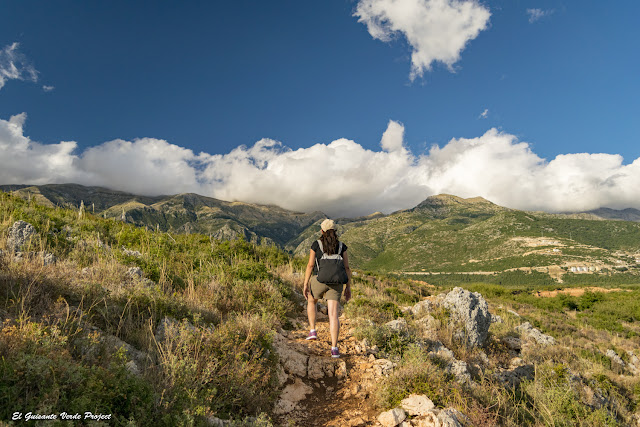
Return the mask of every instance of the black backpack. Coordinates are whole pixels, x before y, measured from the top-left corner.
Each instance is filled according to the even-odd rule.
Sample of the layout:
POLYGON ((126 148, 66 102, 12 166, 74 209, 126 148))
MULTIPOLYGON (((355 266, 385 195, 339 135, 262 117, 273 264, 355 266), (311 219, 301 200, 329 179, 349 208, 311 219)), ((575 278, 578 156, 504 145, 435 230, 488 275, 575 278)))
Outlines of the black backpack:
POLYGON ((339 242, 337 254, 329 255, 324 252, 321 240, 318 240, 319 247, 322 252, 322 256, 318 261, 318 257, 316 255, 316 264, 318 271, 317 280, 322 283, 329 284, 346 284, 348 281, 348 276, 344 264, 343 258, 340 254, 342 250, 342 242, 339 242))

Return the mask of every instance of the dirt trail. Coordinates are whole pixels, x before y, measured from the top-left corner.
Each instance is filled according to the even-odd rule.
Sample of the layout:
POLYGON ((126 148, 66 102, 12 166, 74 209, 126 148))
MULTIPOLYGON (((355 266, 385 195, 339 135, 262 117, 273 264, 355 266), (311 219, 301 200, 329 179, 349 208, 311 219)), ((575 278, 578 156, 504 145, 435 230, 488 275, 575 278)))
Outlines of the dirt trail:
POLYGON ((534 292, 534 295, 538 297, 554 297, 560 294, 565 294, 571 296, 580 296, 587 292, 599 292, 603 293, 616 292, 620 292, 625 291, 630 292, 630 290, 625 290, 618 288, 613 288, 589 287, 583 287, 581 288, 567 288, 558 290, 548 291, 540 291, 534 292))
POLYGON ((316 325, 318 337, 315 341, 306 341, 308 333, 306 316, 297 318, 300 329, 289 331, 282 331, 281 345, 287 347, 279 351, 286 376, 284 401, 287 393, 293 397, 293 410, 287 402, 278 402, 275 408, 287 408, 276 412, 274 419, 276 425, 289 426, 362 426, 375 424, 379 410, 374 409, 369 393, 376 381, 382 377, 385 370, 379 366, 391 363, 385 360, 378 360, 350 334, 353 325, 343 314, 340 318, 341 324, 339 342, 341 357, 337 359, 330 356, 331 347, 328 317, 319 313, 316 325), (303 357, 308 357, 306 375, 303 369, 299 369, 303 357), (318 366, 322 366, 323 374, 318 374, 319 370, 318 366), (304 398, 295 403, 305 393, 304 398))

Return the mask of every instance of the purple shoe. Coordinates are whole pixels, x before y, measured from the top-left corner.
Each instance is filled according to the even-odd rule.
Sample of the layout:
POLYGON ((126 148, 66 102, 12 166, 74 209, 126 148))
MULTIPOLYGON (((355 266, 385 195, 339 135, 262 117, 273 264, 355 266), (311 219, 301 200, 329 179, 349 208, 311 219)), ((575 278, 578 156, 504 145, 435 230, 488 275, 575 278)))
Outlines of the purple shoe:
POLYGON ((334 358, 338 358, 340 357, 340 353, 338 349, 339 348, 332 348, 331 351, 331 357, 334 358))
POLYGON ((317 331, 314 330, 314 331, 309 332, 309 334, 306 340, 316 340, 317 338, 317 331))

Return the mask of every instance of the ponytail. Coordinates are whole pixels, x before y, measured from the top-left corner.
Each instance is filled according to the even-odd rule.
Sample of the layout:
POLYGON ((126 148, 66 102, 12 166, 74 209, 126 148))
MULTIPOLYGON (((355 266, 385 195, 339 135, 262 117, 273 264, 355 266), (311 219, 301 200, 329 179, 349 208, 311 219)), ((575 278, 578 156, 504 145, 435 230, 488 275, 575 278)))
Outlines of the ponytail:
POLYGON ((325 232, 323 232, 320 238, 324 252, 330 255, 336 254, 338 250, 339 243, 335 229, 330 229, 325 232))

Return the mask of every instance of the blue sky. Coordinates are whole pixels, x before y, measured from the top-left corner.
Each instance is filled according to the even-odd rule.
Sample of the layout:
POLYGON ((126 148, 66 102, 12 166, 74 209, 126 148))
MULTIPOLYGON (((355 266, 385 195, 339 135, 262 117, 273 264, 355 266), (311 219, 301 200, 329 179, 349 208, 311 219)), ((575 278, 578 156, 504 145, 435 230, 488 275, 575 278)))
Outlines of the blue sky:
MULTIPOLYGON (((75 141, 69 162, 83 160, 87 151, 113 140, 157 139, 197 153, 226 156, 241 144, 250 148, 264 137, 283 143, 275 152, 311 148, 344 138, 373 153, 380 152, 380 141, 391 120, 403 126, 402 144, 412 157, 408 164, 419 165, 434 143, 443 148, 454 138, 477 139, 494 129, 514 146, 524 141, 541 162, 552 162, 558 155, 584 153, 622 155, 624 160, 617 169, 639 159, 640 59, 638 53, 640 2, 625 0, 610 4, 588 1, 462 1, 476 12, 484 11, 488 18, 476 35, 469 35, 457 59, 431 62, 416 73, 411 54, 420 50, 400 23, 387 22, 388 41, 376 39, 363 21, 362 4, 385 9, 385 0, 306 2, 295 1, 177 2, 0 1, 0 50, 12 46, 23 66, 37 71, 37 81, 26 71, 17 78, 6 78, 0 90, 0 119, 8 123, 11 117, 26 112, 20 132, 31 143, 55 146, 62 141, 75 141)), ((391 203, 367 204, 362 210, 393 210, 420 200, 433 191, 455 190, 462 187, 421 181, 422 190, 391 203)), ((479 194, 515 207, 563 210, 567 206, 524 203, 494 196, 505 188, 492 189, 474 188, 458 190, 463 196, 479 194)), ((71 180, 69 172, 32 177, 14 172, 0 176, 1 183, 71 180)), ((264 202, 271 201, 248 193, 196 188, 213 196, 264 202)), ((627 208, 636 195, 619 201, 604 197, 576 209, 606 205, 627 208)), ((404 177, 393 175, 378 192, 391 192, 404 177)), ((455 4, 452 0, 405 0, 418 8, 430 3, 455 4)), ((448 25, 447 19, 436 16, 429 26, 448 25)), ((306 210, 318 207, 290 202, 288 207, 306 210)), ((122 189, 153 193, 161 189, 129 188, 122 189)), ((95 179, 82 182, 108 185, 112 181, 95 179)), ((225 174, 207 182, 232 181, 225 174)), ((362 213, 357 209, 346 209, 346 213, 362 213)), ((167 192, 184 188, 168 186, 167 192)), ((348 194, 333 202, 341 204, 348 194)))

